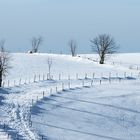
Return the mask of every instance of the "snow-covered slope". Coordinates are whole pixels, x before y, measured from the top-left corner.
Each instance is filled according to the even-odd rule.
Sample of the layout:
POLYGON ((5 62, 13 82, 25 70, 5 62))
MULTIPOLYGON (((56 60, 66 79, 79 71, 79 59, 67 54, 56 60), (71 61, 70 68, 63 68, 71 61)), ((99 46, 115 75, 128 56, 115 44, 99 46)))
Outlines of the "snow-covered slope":
POLYGON ((115 123, 120 120, 121 116, 128 116, 125 118, 123 117, 124 121, 119 121, 124 123, 128 121, 128 127, 133 119, 133 123, 139 123, 138 119, 140 119, 138 114, 139 110, 139 90, 140 92, 139 83, 139 67, 140 63, 137 58, 140 58, 139 54, 123 54, 115 55, 113 60, 108 60, 105 65, 99 65, 98 63, 87 58, 97 59, 97 55, 88 55, 80 57, 72 57, 68 55, 46 54, 11 54, 12 60, 11 64, 12 68, 9 72, 9 74, 4 81, 4 88, 0 88, 0 126, 1 130, 5 124, 6 128, 6 132, 13 140, 14 138, 29 140, 43 139, 47 137, 51 139, 83 139, 91 138, 96 139, 128 139, 130 136, 130 139, 135 140, 139 139, 139 125, 135 125, 132 129, 128 128, 129 134, 124 126, 119 126, 115 123), (52 80, 46 80, 48 71, 47 58, 51 58, 53 62, 51 70, 52 80), (101 116, 109 116, 109 118, 99 117, 99 115, 95 116, 89 114, 101 114, 101 116), (86 103, 79 100, 86 100, 86 102, 95 102, 95 105, 86 103), (135 65, 135 68, 130 68, 130 65, 135 65), (111 134, 109 134, 110 130, 115 131, 111 134), (97 104, 105 105, 105 107, 98 105, 97 104), (121 65, 117 63, 121 60, 121 65), (49 97, 53 94, 57 95, 51 97, 49 97), (62 98, 57 98, 57 96, 62 96, 62 98), (106 137, 98 137, 98 135, 104 136, 106 137), (102 128, 106 128, 104 132, 102 128), (124 134, 121 133, 124 129, 124 134), (95 130, 97 131, 91 131, 91 129, 95 130), (56 131, 56 135, 51 135, 55 133, 56 131), (133 62, 132 59, 137 61, 133 62))
POLYGON ((98 85, 95 84, 92 88, 84 88, 72 90, 68 90, 59 94, 54 95, 47 98, 37 103, 37 105, 32 109, 33 117, 32 115, 33 125, 37 131, 46 138, 50 139, 75 140, 75 139, 82 140, 94 139, 99 140, 139 140, 140 138, 140 88, 139 89, 140 82, 133 81, 127 82, 120 84, 121 83, 116 83, 109 85, 108 84, 98 85))
MULTIPOLYGON (((30 78, 32 82, 35 74, 36 74, 38 80, 38 76, 40 75, 42 79, 43 74, 47 75, 48 71, 47 59, 50 58, 53 60, 52 69, 52 74, 54 78, 54 79, 58 79, 60 73, 62 79, 68 79, 68 75, 70 75, 72 79, 76 77, 76 73, 78 73, 81 78, 84 77, 85 73, 87 73, 91 78, 94 72, 96 77, 101 77, 101 74, 108 77, 110 72, 111 74, 112 72, 112 76, 116 76, 116 73, 121 76, 124 76, 124 72, 126 72, 129 76, 131 72, 134 72, 137 76, 138 72, 139 71, 133 71, 127 67, 125 67, 125 63, 129 61, 129 60, 132 62, 131 54, 124 54, 124 56, 120 54, 118 55, 118 59, 116 55, 114 59, 117 59, 117 63, 121 58, 121 66, 108 64, 104 65, 99 65, 98 63, 79 57, 72 58, 71 56, 67 55, 44 54, 12 54, 12 59, 11 66, 13 67, 9 72, 9 74, 5 81, 10 80, 10 84, 14 84, 14 79, 17 84, 18 84, 21 77, 23 83, 24 83, 26 79, 28 83, 30 78)), ((135 63, 138 58, 138 54, 134 55, 132 55, 134 57, 133 60, 135 60, 133 64, 135 64, 135 63)), ((96 54, 91 56, 96 57, 96 54)), ((92 55, 88 55, 86 56, 90 56, 92 55)))

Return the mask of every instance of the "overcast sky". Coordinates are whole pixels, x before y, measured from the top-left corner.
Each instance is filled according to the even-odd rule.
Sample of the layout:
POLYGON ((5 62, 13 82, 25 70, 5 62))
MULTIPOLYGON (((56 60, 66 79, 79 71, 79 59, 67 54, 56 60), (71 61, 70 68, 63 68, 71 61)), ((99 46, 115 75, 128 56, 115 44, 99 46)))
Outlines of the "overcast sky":
POLYGON ((140 0, 0 0, 0 39, 5 39, 6 41, 5 47, 10 51, 15 52, 25 52, 31 48, 31 43, 30 41, 33 36, 43 36, 44 41, 40 51, 49 52, 50 50, 57 53, 61 52, 66 53, 69 51, 68 46, 68 39, 76 39, 79 45, 78 50, 79 53, 87 53, 91 52, 91 49, 89 40, 93 38, 99 34, 106 33, 110 34, 114 37, 116 41, 120 46, 120 52, 140 52, 140 0))

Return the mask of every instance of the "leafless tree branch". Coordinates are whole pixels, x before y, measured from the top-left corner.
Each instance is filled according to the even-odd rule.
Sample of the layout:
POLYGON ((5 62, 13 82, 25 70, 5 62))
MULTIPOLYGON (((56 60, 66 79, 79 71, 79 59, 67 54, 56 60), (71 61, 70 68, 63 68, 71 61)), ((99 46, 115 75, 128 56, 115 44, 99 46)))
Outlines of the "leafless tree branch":
POLYGON ((5 51, 4 47, 5 43, 5 40, 1 40, 0 43, 0 88, 2 85, 2 81, 4 77, 5 77, 8 72, 9 69, 11 68, 9 64, 11 56, 10 58, 9 54, 5 51))
POLYGON ((52 58, 48 58, 47 61, 49 73, 48 71, 48 80, 49 80, 53 79, 51 77, 51 69, 53 62, 52 58))
POLYGON ((35 37, 33 37, 31 41, 32 45, 32 51, 33 53, 37 53, 39 48, 41 45, 43 41, 43 38, 41 36, 37 38, 35 37))
POLYGON ((114 38, 107 34, 102 34, 100 35, 95 38, 91 40, 90 40, 93 51, 97 53, 99 55, 100 59, 100 64, 104 64, 105 59, 108 54, 111 54, 116 53, 119 48, 116 44, 115 40, 114 39, 114 38))
POLYGON ((76 56, 77 43, 75 40, 70 40, 68 44, 70 48, 70 51, 72 55, 72 57, 76 56))

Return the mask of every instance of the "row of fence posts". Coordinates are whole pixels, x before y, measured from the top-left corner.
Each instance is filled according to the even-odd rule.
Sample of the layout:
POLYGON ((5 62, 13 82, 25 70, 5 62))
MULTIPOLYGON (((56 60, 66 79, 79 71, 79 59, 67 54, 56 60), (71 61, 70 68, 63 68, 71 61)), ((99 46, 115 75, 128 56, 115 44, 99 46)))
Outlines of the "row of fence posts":
MULTIPOLYGON (((61 85, 58 85, 60 86, 59 89, 57 85, 55 88, 54 92, 58 93, 59 92, 64 91, 68 89, 70 90, 71 88, 75 88, 77 87, 72 87, 72 85, 70 81, 66 84, 68 85, 66 87, 65 85, 62 81, 61 85)), ((87 80, 81 80, 82 84, 81 83, 82 87, 92 87, 94 82, 93 78, 91 81, 90 79, 90 83, 88 80, 88 85, 86 85, 85 81, 87 80)), ((30 113, 29 122, 29 126, 32 127, 32 122, 31 117, 32 119, 31 114, 31 107, 30 108, 30 113)), ((34 104, 34 103, 39 101, 39 98, 37 95, 36 100, 31 99, 33 100, 32 101, 31 106, 35 105, 34 104)), ((51 96, 53 92, 53 90, 51 87, 49 91, 50 92, 46 92, 48 94, 49 93, 51 96)), ((40 99, 44 99, 45 96, 45 91, 42 91, 42 97, 40 99)), ((99 82, 100 86, 102 84, 102 80, 100 78, 99 82)), ((44 140, 44 136, 42 134, 41 139, 42 140, 44 140)), ((108 79, 110 84, 111 84, 111 78, 108 79)), ((120 81, 118 82, 121 82, 121 78, 117 79, 120 81)))
MULTIPOLYGON (((56 86, 54 92, 58 93, 59 92, 64 91, 68 89, 70 90, 72 87, 72 83, 70 81, 71 78, 69 74, 68 76, 68 80, 69 80, 67 84, 67 88, 66 86, 62 81, 61 85, 59 87, 61 88, 58 88, 58 86, 56 86)), ((89 86, 87 87, 93 86, 94 79, 95 77, 95 73, 93 73, 93 77, 91 78, 94 78, 89 80, 91 81, 88 81, 88 86, 87 84, 86 86, 87 82, 86 84, 85 82, 88 77, 86 72, 85 75, 84 79, 81 80, 81 86, 84 87, 89 86)), ((31 104, 29 118, 29 126, 32 127, 32 121, 31 112, 31 108, 34 104, 34 103, 39 101, 39 96, 37 96, 35 101, 34 99, 31 100, 31 104)), ((53 92, 53 90, 51 87, 48 93, 47 91, 47 95, 49 92, 50 96, 53 92)), ((108 80, 111 85, 111 73, 109 73, 109 77, 108 80)), ((42 91, 42 97, 40 98, 44 99, 45 95, 45 91, 42 91)), ((79 76, 77 72, 76 74, 76 80, 80 79, 79 78, 79 76)), ((101 78, 99 81, 100 86, 101 85, 103 80, 101 78)), ((34 77, 34 82, 36 82, 36 74, 34 77)), ((44 136, 42 134, 41 139, 42 140, 44 140, 44 136)), ((61 74, 59 74, 59 80, 61 80, 61 74)), ((20 85, 22 80, 21 79, 20 77, 19 84, 20 85)), ((121 82, 121 78, 118 78, 119 82, 121 82)), ((16 134, 16 139, 18 139, 18 134, 16 134)), ((124 76, 126 79, 126 73, 125 71, 124 76)), ((43 80, 45 80, 45 76, 43 76, 43 80)), ((5 129, 6 131, 5 127, 6 128, 4 123, 4 131, 5 129)), ((118 73, 116 73, 117 78, 118 77, 118 73)), ((131 74, 131 78, 133 76, 132 72, 131 74)), ((41 79, 39 75, 39 77, 39 82, 41 79)), ((140 72, 138 76, 139 78, 140 76, 140 72)), ((101 77, 103 77, 103 74, 101 74, 101 77)), ((9 133, 8 136, 9 138, 9 133)), ((8 83, 10 83, 9 81, 8 83)), ((76 88, 75 86, 74 88, 76 88)), ((15 84, 15 81, 14 82, 15 84)))
MULTIPOLYGON (((87 73, 85 73, 85 79, 85 80, 83 79, 82 82, 82 87, 85 87, 85 81, 86 80, 88 76, 87 77, 87 73)), ((65 85, 64 83, 63 82, 61 86, 62 86, 60 91, 62 91, 66 90, 65 85)), ((29 126, 32 127, 31 113, 30 114, 29 117, 29 126)), ((37 95, 36 101, 34 101, 32 98, 32 107, 34 104, 34 102, 37 102, 39 101, 39 97, 37 95)), ((93 80, 95 76, 95 73, 93 73, 93 79, 91 81, 90 85, 87 86, 93 86, 93 84, 94 80, 93 80)), ((71 83, 70 81, 68 83, 68 89, 71 89, 72 88, 71 83)), ((111 83, 111 73, 109 73, 109 78, 108 78, 110 85, 111 83)), ((45 91, 43 91, 42 93, 42 97, 44 100, 45 95, 45 91)), ((5 132, 7 132, 6 125, 4 123, 4 127, 3 127, 5 132)), ((76 80, 80 79, 79 78, 78 76, 79 76, 77 72, 76 76, 76 80)), ((56 85, 55 92, 58 93, 58 88, 56 85)), ((102 80, 100 78, 99 82, 101 86, 102 83, 102 80)), ((36 74, 34 77, 34 82, 36 82, 36 74)), ((53 90, 52 92, 52 88, 50 88, 50 94, 52 94, 53 90)), ((68 80, 71 80, 70 75, 68 75, 68 80)), ((61 74, 59 74, 59 80, 61 80, 61 74)), ((19 84, 20 85, 21 85, 21 81, 22 81, 20 77, 19 84)), ((18 139, 18 132, 16 135, 16 140, 18 139)), ((44 136, 42 134, 41 139, 44 140, 44 136)), ((9 138, 11 136, 7 133, 7 137, 9 138)), ((43 74, 43 80, 45 80, 45 76, 43 74)), ((124 76, 126 79, 126 73, 125 71, 124 76)), ((118 77, 118 73, 116 73, 116 77, 118 77)), ((119 82, 121 82, 121 78, 119 78, 119 82)), ((133 76, 132 72, 131 74, 131 78, 133 76)), ((140 73, 139 72, 138 77, 140 77, 140 73)), ((10 82, 11 81, 8 81, 8 86, 10 82)), ((39 76, 39 82, 40 80, 40 74, 39 76)), ((100 75, 103 77, 103 74, 100 75)), ((30 107, 30 113, 31 112, 31 109, 30 107)), ((14 79, 14 83, 15 85, 15 81, 14 79)), ((29 82, 30 84, 30 79, 29 82)))
MULTIPOLYGON (((23 84, 30 84, 31 82, 31 81, 30 77, 27 83, 27 77, 24 81, 20 78, 17 85, 16 83, 17 83, 15 79, 13 82, 13 86, 19 86, 23 84), (23 83, 22 84, 22 82, 23 82, 23 83)), ((34 84, 36 82, 38 82, 41 81, 41 77, 42 76, 38 75, 38 81, 37 80, 37 76, 35 75, 34 75, 33 80, 34 84)), ((53 79, 53 76, 51 76, 51 79, 48 78, 49 77, 47 73, 47 78, 48 79, 45 79, 45 75, 43 73, 43 78, 42 79, 43 81, 46 80, 50 80, 53 79)), ((9 79, 7 82, 7 87, 10 87, 10 85, 12 82, 11 83, 9 79)), ((4 88, 6 86, 6 82, 4 80, 3 85, 4 88)), ((76 75, 76 80, 78 80, 78 72, 76 75)), ((68 76, 68 80, 71 80, 71 78, 69 74, 68 76)), ((59 80, 61 80, 61 74, 59 74, 59 80)), ((87 78, 87 74, 85 74, 85 78, 87 78)))
MULTIPOLYGON (((68 88, 66 88, 64 83, 62 81, 61 86, 59 89, 60 89, 58 92, 58 88, 56 85, 55 90, 54 92, 58 93, 59 92, 64 91, 68 89, 70 90, 72 88, 71 84, 72 85, 70 81, 66 84, 68 84, 67 87, 68 88)), ((36 100, 32 99, 31 104, 29 118, 29 126, 32 127, 32 122, 31 117, 32 119, 31 114, 31 108, 34 104, 34 103, 39 101, 39 97, 37 95, 36 100)), ((88 85, 85 85, 85 83, 87 75, 86 73, 85 75, 85 80, 84 79, 80 81, 82 81, 82 85, 81 83, 82 87, 90 86, 89 87, 91 86, 92 88, 94 80, 92 79, 88 85)), ((42 91, 42 99, 44 99, 45 95, 45 91, 42 91)), ((51 87, 49 92, 50 96, 53 92, 53 90, 51 87)), ((102 80, 100 78, 99 82, 100 86, 102 84, 102 80)), ((3 127, 6 133, 6 127, 4 123, 4 127, 3 127)), ((42 140, 44 140, 44 136, 42 134, 41 139, 42 140)), ((108 79, 110 84, 111 84, 111 78, 110 78, 108 79)), ((16 135, 16 140, 18 139, 18 132, 16 135)), ((78 79, 78 74, 76 74, 76 79, 78 79)), ((121 82, 121 78, 119 78, 119 82, 121 82)), ((70 80, 70 76, 68 76, 69 81, 70 80)), ((7 133, 8 137, 8 139, 10 135, 8 134, 7 133)), ((108 75, 111 77, 111 73, 108 75)), ((96 74, 93 74, 93 78, 95 75, 96 74)), ((126 75, 126 73, 123 74, 126 75)))
MULTIPOLYGON (((58 86, 55 87, 54 92, 59 93, 57 92, 66 91, 64 90, 69 89, 69 91, 72 87, 71 84, 70 80, 67 84, 67 88, 63 82, 62 81, 61 86, 60 84, 58 89, 58 86)), ((28 119, 29 123, 29 127, 32 127, 32 121, 31 112, 31 108, 35 103, 39 101, 39 95, 38 97, 37 95, 36 100, 32 99, 31 104, 30 110, 29 121, 28 119)), ((53 89, 51 88, 50 87, 49 91, 46 92, 48 94, 49 92, 50 96, 53 92, 53 89)), ((44 99, 45 96, 45 91, 42 91, 42 97, 40 97, 40 99, 44 99)), ((85 81, 83 79, 82 81, 82 87, 86 86, 85 85, 85 81)), ((42 134, 41 139, 42 140, 44 140, 44 136, 42 134)), ((91 87, 93 84, 93 80, 91 80, 91 87)))
MULTIPOLYGON (((23 84, 30 84, 31 82, 31 81, 30 77, 27 83, 27 78, 24 80, 23 80, 20 78, 18 82, 18 85, 15 79, 13 82, 10 82, 10 80, 7 81, 7 87, 10 87, 10 84, 14 86, 19 86, 23 84), (11 84, 12 83, 14 84, 11 84)), ((50 77, 47 73, 47 77, 45 79, 45 74, 42 75, 42 79, 41 80, 41 75, 39 73, 38 78, 37 80, 37 75, 34 75, 33 80, 34 84, 36 82, 38 82, 42 80, 44 81, 44 80, 52 80, 53 78, 53 76, 51 76, 51 79, 50 78, 50 77)), ((79 78, 79 74, 77 72, 76 74, 76 80, 80 79, 79 78)), ((88 76, 86 72, 84 78, 84 79, 88 79, 88 76)), ((6 82, 4 81, 2 85, 4 86, 2 87, 6 87, 6 82)), ((124 78, 128 77, 127 76, 127 74, 125 71, 124 73, 124 78)), ((96 78, 95 77, 95 73, 92 74, 92 79, 96 78)), ((61 74, 60 73, 58 79, 61 80, 62 78, 61 74)), ((69 74, 68 76, 68 80, 71 80, 71 76, 69 74)), ((118 72, 117 74, 116 72, 116 78, 120 77, 119 76, 118 72)), ((111 79, 111 71, 109 74, 109 79, 111 79)), ((131 71, 130 77, 133 77, 133 73, 131 71)), ((138 74, 138 78, 140 78, 140 71, 138 74)), ((103 73, 101 73, 101 79, 103 77, 103 73)))

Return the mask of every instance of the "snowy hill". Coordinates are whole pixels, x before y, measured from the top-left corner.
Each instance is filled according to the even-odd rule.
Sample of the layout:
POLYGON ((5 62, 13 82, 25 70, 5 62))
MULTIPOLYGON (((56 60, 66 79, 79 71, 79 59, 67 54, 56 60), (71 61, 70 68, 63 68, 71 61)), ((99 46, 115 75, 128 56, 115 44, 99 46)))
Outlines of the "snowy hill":
MULTIPOLYGON (((139 60, 140 54, 123 54, 113 55, 115 56, 108 60, 106 65, 100 65, 97 63, 93 61, 84 58, 87 57, 92 58, 95 60, 98 58, 97 55, 80 55, 83 57, 79 57, 73 58, 69 55, 41 54, 11 54, 12 58, 11 66, 13 67, 10 71, 8 76, 5 81, 8 80, 12 80, 10 84, 13 84, 15 79, 17 83, 21 77, 25 83, 25 79, 29 80, 29 77, 32 81, 34 76, 34 75, 38 76, 42 76, 44 74, 46 75, 48 72, 47 58, 52 58, 53 62, 52 67, 52 74, 54 78, 58 79, 60 73, 61 74, 63 79, 68 79, 68 75, 69 75, 74 78, 76 73, 79 73, 79 76, 83 77, 86 73, 90 76, 92 76, 94 72, 96 75, 96 77, 100 77, 101 73, 105 75, 103 76, 108 76, 110 72, 112 75, 116 76, 116 73, 120 74, 120 76, 123 76, 124 72, 127 72, 128 76, 132 71, 128 68, 133 65, 137 64, 138 68, 140 67, 139 60), (120 61, 119 68, 118 65, 112 65, 113 64, 109 62, 115 62, 115 64, 118 64, 120 61), (126 65, 127 62, 127 67, 126 65)), ((136 73, 134 74, 137 74, 137 70, 136 73)))
POLYGON ((96 61, 98 60, 97 55, 81 54, 80 57, 72 57, 68 55, 46 54, 22 54, 11 54, 12 59, 11 63, 12 69, 10 69, 9 74, 4 80, 3 85, 4 87, 0 89, 0 130, 0 140, 4 135, 4 133, 8 134, 10 139, 15 139, 15 138, 28 140, 49 139, 76 140, 74 139, 82 140, 92 139, 101 140, 107 139, 118 140, 140 140, 140 123, 139 108, 140 90, 139 86, 140 82, 139 79, 140 73, 140 54, 115 54, 112 58, 107 60, 105 65, 99 65, 96 61), (48 58, 52 58, 52 63, 51 72, 52 80, 47 80, 48 66, 47 62, 48 58), (6 130, 2 128, 5 126, 6 130))

